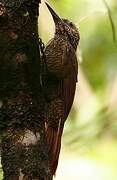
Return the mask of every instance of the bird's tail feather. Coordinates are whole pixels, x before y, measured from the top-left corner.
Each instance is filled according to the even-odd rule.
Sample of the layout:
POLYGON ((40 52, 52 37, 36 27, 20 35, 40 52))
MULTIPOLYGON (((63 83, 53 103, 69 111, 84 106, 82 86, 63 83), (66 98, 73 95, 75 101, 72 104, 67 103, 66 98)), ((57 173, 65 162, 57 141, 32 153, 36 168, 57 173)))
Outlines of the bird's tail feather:
POLYGON ((53 176, 55 175, 58 163, 59 155, 61 147, 61 138, 63 130, 63 126, 60 125, 62 124, 61 120, 60 118, 58 127, 57 129, 55 128, 50 127, 46 126, 46 132, 47 140, 49 151, 50 164, 51 168, 51 172, 53 176))

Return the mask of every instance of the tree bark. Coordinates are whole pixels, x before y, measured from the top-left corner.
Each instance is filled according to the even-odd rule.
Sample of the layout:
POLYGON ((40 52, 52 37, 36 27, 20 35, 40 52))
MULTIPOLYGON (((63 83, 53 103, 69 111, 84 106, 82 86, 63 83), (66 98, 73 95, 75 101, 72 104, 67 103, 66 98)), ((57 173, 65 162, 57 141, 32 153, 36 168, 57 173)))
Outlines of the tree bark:
POLYGON ((45 130, 44 113, 46 106, 43 96, 43 92, 40 83, 40 53, 38 39, 38 7, 41 0, 0 0, 0 97, 1 101, 0 112, 0 121, 1 143, 1 161, 4 175, 3 180, 41 180, 52 179, 50 176, 50 169, 49 165, 48 152, 45 135, 45 130))

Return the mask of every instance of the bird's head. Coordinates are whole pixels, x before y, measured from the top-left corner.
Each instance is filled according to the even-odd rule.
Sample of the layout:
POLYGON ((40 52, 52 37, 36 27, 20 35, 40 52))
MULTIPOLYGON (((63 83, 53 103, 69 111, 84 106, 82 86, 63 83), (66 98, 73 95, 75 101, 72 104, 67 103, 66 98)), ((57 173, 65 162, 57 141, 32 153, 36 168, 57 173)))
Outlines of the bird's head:
POLYGON ((77 28, 73 23, 66 19, 61 19, 50 6, 46 3, 47 6, 53 18, 55 25, 56 30, 56 34, 61 35, 59 36, 64 36, 68 40, 75 50, 77 49, 77 46, 79 42, 80 37, 79 32, 77 28))
POLYGON ((68 39, 70 43, 74 48, 76 50, 78 44, 80 39, 80 37, 78 29, 75 25, 76 24, 74 24, 68 20, 67 19, 63 19, 64 24, 64 28, 68 39))

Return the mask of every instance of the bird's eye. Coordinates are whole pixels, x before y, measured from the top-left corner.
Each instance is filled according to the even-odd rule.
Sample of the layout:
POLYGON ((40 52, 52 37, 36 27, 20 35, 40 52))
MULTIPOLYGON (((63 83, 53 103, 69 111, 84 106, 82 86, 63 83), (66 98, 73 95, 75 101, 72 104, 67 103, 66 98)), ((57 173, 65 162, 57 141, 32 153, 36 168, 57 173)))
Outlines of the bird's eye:
POLYGON ((73 27, 73 23, 71 22, 70 21, 70 26, 73 27))

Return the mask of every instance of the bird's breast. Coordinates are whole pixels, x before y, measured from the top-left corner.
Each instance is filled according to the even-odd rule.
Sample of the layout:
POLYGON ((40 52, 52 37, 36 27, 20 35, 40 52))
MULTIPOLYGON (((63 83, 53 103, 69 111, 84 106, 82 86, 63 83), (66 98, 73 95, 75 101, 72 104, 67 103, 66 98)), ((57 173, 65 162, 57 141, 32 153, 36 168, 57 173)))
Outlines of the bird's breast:
POLYGON ((59 38, 54 38, 47 46, 45 50, 46 59, 47 67, 49 74, 50 74, 59 78, 63 78, 69 73, 70 69, 68 61, 69 61, 69 57, 67 55, 68 48, 67 41, 63 39, 58 37, 59 38))

